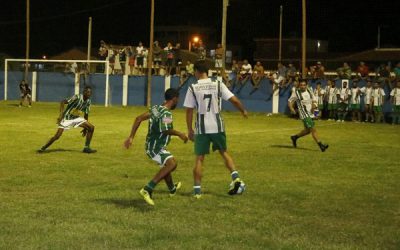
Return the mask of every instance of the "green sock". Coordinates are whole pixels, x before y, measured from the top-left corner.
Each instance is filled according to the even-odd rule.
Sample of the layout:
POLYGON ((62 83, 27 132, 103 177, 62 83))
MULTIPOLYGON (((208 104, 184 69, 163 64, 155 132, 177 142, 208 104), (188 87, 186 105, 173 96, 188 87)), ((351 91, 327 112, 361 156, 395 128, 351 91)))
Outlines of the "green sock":
POLYGON ((157 184, 152 180, 143 188, 150 193, 151 193, 157 184))

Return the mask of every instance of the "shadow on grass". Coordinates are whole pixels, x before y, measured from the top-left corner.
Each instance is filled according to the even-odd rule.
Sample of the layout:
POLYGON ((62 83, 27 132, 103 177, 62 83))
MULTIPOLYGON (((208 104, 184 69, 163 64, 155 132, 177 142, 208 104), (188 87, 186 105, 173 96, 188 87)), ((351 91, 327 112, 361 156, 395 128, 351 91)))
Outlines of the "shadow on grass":
MULTIPOLYGON (((18 104, 7 104, 7 106, 11 106, 18 107, 20 105, 18 104)), ((24 107, 26 107, 25 105, 24 107)))
POLYGON ((147 204, 144 200, 140 199, 123 199, 112 198, 108 199, 98 199, 94 201, 104 204, 112 204, 119 208, 125 209, 128 208, 134 208, 142 212, 148 212, 152 211, 152 206, 147 204))
POLYGON ((44 154, 58 152, 77 152, 81 153, 83 151, 78 150, 64 149, 58 148, 56 149, 48 149, 43 152, 40 152, 36 151, 37 154, 44 154))
POLYGON ((317 151, 319 150, 315 150, 307 148, 297 147, 295 148, 291 145, 272 145, 269 147, 278 148, 284 148, 289 149, 300 150, 313 151, 317 151))

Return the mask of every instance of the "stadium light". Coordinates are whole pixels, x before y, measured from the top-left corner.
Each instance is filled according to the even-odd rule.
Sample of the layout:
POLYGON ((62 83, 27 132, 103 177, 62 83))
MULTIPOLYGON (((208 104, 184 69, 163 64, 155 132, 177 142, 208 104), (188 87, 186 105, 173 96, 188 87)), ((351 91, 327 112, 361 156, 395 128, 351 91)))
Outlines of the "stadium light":
POLYGON ((189 39, 189 44, 188 46, 190 52, 192 47, 192 42, 194 43, 198 43, 200 41, 200 37, 196 35, 195 36, 194 35, 190 41, 189 39))

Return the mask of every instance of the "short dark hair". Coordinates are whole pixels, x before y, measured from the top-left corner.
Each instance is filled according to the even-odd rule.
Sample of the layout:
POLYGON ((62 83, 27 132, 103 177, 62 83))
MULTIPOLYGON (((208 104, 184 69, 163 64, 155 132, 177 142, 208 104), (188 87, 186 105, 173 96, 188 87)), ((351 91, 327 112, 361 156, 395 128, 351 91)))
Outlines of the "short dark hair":
POLYGON ((171 100, 176 97, 179 97, 179 91, 177 89, 173 88, 170 88, 166 90, 165 93, 165 99, 166 101, 171 100))
POLYGON ((206 64, 205 60, 199 60, 195 62, 194 66, 194 70, 199 72, 200 73, 208 73, 209 68, 208 67, 206 64))
POLYGON ((85 86, 84 89, 84 91, 88 89, 92 90, 92 87, 90 86, 85 86))

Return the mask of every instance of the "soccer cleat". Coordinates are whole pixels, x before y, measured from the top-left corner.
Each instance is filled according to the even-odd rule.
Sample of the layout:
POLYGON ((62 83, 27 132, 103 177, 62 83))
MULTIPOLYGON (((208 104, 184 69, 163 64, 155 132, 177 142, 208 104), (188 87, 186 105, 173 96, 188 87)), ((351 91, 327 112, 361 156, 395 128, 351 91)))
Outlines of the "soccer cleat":
POLYGON ((41 148, 38 150, 37 149, 37 153, 44 153, 45 151, 45 149, 41 148))
POLYGON ((88 153, 88 154, 92 153, 96 153, 98 151, 87 147, 85 147, 82 152, 84 153, 88 153))
POLYGON ((202 194, 195 194, 194 193, 193 198, 197 199, 201 199, 202 198, 202 194))
POLYGON ((329 146, 328 144, 322 144, 320 147, 321 151, 324 152, 325 152, 326 148, 327 150, 329 146))
POLYGON ((231 182, 229 191, 228 192, 229 195, 233 195, 237 194, 238 188, 239 190, 241 183, 241 179, 239 178, 237 178, 231 182))
POLYGON ((294 149, 295 148, 297 147, 297 138, 298 137, 294 136, 289 137, 291 138, 294 149))
POLYGON ((172 197, 176 195, 177 189, 178 191, 181 187, 181 182, 178 182, 174 184, 175 188, 172 192, 171 190, 169 196, 172 197))
POLYGON ((147 204, 154 206, 155 204, 152 198, 152 197, 151 193, 150 193, 143 188, 139 191, 139 193, 143 198, 147 204))

